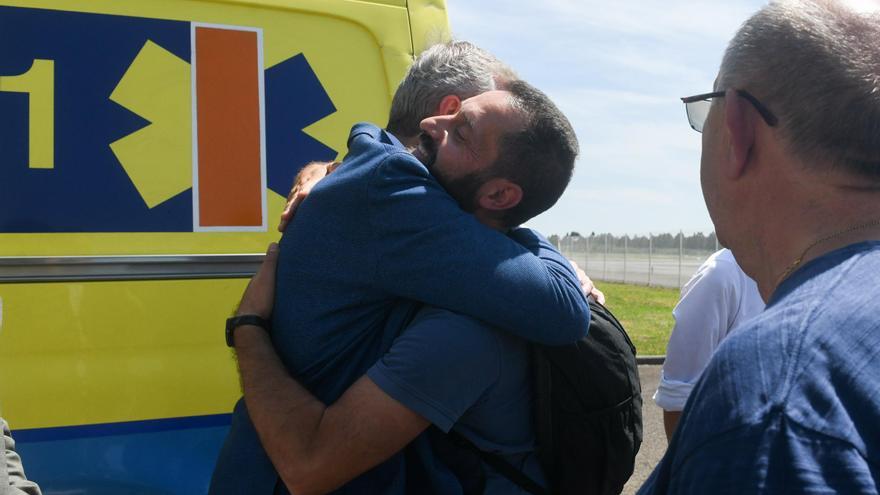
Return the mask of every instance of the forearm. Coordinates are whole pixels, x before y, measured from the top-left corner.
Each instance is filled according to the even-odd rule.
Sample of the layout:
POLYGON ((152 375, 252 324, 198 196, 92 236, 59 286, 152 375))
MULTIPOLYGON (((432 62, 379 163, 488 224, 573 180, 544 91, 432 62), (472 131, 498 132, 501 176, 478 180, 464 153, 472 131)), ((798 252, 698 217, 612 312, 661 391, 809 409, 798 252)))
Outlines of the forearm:
POLYGON ((590 319, 588 306, 586 302, 586 294, 582 291, 577 274, 573 271, 572 262, 564 257, 551 243, 536 232, 525 228, 517 228, 509 233, 509 237, 524 247, 539 260, 548 274, 548 289, 544 296, 550 296, 551 304, 537 308, 541 311, 540 316, 545 322, 558 321, 560 325, 554 335, 542 335, 540 341, 551 345, 569 343, 581 338, 586 335, 590 319))
POLYGON ((418 232, 396 231, 394 226, 376 243, 375 252, 381 253, 378 275, 383 288, 400 297, 420 301, 430 305, 445 308, 480 319, 528 340, 550 345, 567 344, 585 336, 589 322, 589 308, 577 277, 568 261, 533 235, 531 246, 519 244, 526 236, 514 239, 487 229, 471 218, 460 217, 457 221, 439 224, 418 232))
POLYGON ((664 410, 663 413, 664 427, 668 443, 671 442, 673 436, 681 417, 682 411, 678 411, 664 410))
POLYGON ((287 373, 264 331, 256 327, 240 327, 236 333, 236 343, 245 401, 252 421, 265 450, 288 489, 297 495, 318 494, 332 491, 387 459, 400 450, 428 426, 427 420, 391 398, 366 376, 358 380, 332 405, 326 406, 314 397, 287 373))
POLYGON ((298 488, 297 493, 304 493, 299 484, 311 478, 310 474, 320 470, 317 436, 327 407, 289 375, 271 344, 269 337, 264 330, 253 326, 243 326, 237 329, 235 336, 237 357, 244 395, 249 414, 266 452, 289 489, 298 488))
MULTIPOLYGON (((464 212, 417 161, 394 156, 375 169, 370 179, 367 209, 374 239, 367 250, 376 257, 375 276, 371 279, 382 289, 396 296, 448 309, 480 319, 529 340, 551 345, 572 343, 585 335, 589 321, 589 308, 577 277, 565 259, 553 260, 534 253, 519 242, 481 224, 471 215, 464 212)), ((522 236, 529 242, 538 242, 538 236, 522 236)))
POLYGON ((266 332, 258 327, 242 326, 236 332, 235 339, 245 400, 251 420, 269 457, 289 491, 301 495, 326 493, 335 489, 392 456, 428 426, 428 421, 387 396, 366 376, 358 380, 334 404, 326 406, 289 375, 277 355, 266 332))
MULTIPOLYGON (((392 399, 367 377, 360 378, 332 405, 326 406, 290 376, 274 349, 267 332, 257 326, 239 325, 235 330, 233 341, 236 349, 245 402, 252 422, 265 450, 288 489, 298 495, 329 492, 390 457, 401 449, 429 425, 427 420, 392 399)), ((238 316, 251 315, 267 319, 272 312, 278 249, 274 243, 269 246, 266 257, 245 291, 237 312, 238 316)))

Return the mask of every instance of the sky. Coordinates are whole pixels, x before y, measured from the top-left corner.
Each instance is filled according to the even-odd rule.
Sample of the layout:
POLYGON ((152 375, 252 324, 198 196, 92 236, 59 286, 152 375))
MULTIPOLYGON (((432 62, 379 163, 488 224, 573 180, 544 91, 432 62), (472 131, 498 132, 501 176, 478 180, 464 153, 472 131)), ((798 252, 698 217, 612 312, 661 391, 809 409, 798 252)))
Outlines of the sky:
POLYGON ((572 122, 578 137, 581 151, 572 181, 557 205, 526 224, 548 235, 574 231, 585 233, 643 234, 668 232, 709 233, 713 230, 699 187, 700 135, 689 127, 680 97, 711 91, 724 48, 741 23, 767 2, 756 0, 699 1, 663 0, 614 2, 594 0, 447 0, 447 10, 454 38, 472 41, 515 68, 521 77, 546 92, 572 122))

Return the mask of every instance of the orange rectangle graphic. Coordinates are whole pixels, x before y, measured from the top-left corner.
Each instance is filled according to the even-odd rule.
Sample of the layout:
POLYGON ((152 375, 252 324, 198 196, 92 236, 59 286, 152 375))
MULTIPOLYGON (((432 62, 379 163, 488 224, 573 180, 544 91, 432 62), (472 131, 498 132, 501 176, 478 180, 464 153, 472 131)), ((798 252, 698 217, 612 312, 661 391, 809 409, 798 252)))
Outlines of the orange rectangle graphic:
POLYGON ((263 188, 261 120, 261 82, 258 32, 200 26, 194 28, 195 87, 197 144, 197 194, 198 227, 260 227, 264 225, 263 212, 263 188))

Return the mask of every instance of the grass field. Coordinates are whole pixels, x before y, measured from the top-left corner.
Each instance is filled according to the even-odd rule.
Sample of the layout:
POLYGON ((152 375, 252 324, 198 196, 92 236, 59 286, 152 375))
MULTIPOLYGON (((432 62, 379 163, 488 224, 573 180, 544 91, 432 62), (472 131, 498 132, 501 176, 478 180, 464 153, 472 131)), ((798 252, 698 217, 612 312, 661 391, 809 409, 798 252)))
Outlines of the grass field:
POLYGON ((638 355, 665 355, 667 342, 674 322, 671 312, 679 297, 679 290, 673 289, 620 284, 596 281, 597 287, 605 293, 607 306, 621 322, 636 346, 638 355))

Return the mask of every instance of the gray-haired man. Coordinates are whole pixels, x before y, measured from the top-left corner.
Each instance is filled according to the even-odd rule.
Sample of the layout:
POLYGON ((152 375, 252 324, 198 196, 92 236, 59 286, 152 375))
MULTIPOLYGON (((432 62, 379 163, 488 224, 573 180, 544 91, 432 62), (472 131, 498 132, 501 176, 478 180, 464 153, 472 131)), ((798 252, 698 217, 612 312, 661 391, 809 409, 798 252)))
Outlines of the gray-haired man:
POLYGON ((2 429, 2 458, 0 461, 0 495, 39 495, 42 493, 36 483, 28 480, 25 474, 20 457, 15 450, 15 443, 11 435, 8 425, 4 419, 0 417, 0 429, 2 429))
POLYGON ((667 454, 640 493, 878 493, 880 489, 880 248, 880 12, 857 11, 835 0, 777 2, 765 7, 747 21, 732 40, 722 62, 714 93, 685 98, 692 127, 703 132, 701 179, 704 196, 720 241, 731 249, 744 271, 756 281, 762 297, 768 302, 766 311, 739 329, 720 347, 691 395, 667 454))

